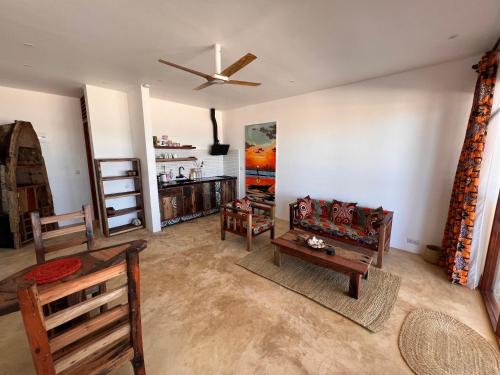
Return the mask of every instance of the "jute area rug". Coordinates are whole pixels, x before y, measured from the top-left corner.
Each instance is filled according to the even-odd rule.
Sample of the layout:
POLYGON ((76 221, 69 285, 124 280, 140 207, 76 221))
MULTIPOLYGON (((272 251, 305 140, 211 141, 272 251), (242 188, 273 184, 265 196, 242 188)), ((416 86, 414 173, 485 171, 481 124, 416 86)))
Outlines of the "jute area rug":
POLYGON ((500 375, 500 355, 498 349, 489 344, 483 337, 466 325, 443 313, 425 309, 418 309, 411 312, 406 318, 402 326, 399 337, 399 346, 401 354, 408 365, 417 375, 440 375, 445 374, 462 375, 500 375))
POLYGON ((361 279, 360 296, 357 300, 348 296, 349 278, 344 275, 309 263, 285 254, 281 267, 274 266, 272 246, 261 249, 255 250, 240 260, 236 264, 252 272, 300 294, 342 315, 373 332, 379 331, 383 326, 384 322, 388 319, 396 301, 401 281, 400 277, 373 267, 370 268, 368 280, 361 279))

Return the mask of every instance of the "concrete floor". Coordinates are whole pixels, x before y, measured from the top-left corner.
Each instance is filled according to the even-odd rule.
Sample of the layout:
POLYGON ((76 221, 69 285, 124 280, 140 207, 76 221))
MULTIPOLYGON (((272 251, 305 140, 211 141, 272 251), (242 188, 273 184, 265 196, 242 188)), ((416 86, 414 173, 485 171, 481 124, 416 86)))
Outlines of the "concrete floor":
MULTIPOLYGON (((495 340, 479 292, 449 284, 441 268, 425 263, 419 256, 394 249, 386 256, 384 269, 402 276, 402 284, 395 308, 383 331, 374 334, 343 317, 297 294, 256 275, 234 264, 240 258, 246 255, 244 239, 228 234, 226 242, 220 241, 218 216, 214 215, 168 228, 159 234, 153 235, 143 230, 110 239, 98 238, 97 245, 102 246, 138 238, 148 239, 150 245, 141 255, 142 289, 142 316, 145 359, 148 374, 362 374, 412 374, 399 353, 397 342, 400 327, 407 313, 418 307, 425 307, 446 312, 473 328, 495 346, 495 340)), ((0 318, 0 374, 34 374, 20 313, 14 313, 0 318)), ((0 279, 35 262, 32 245, 20 250, 0 250, 0 279)), ((266 234, 256 240, 255 247, 269 245, 269 238, 266 234)), ((115 373, 119 374, 132 374, 131 366, 126 366, 115 373)), ((287 223, 279 221, 277 234, 287 230, 287 223)))

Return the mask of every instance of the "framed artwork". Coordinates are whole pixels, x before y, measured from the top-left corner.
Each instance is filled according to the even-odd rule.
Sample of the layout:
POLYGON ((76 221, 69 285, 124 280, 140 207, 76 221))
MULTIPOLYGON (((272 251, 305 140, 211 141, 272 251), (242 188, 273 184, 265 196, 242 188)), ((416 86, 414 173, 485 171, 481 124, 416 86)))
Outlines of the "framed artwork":
POLYGON ((246 195, 251 199, 271 201, 275 200, 276 157, 276 122, 270 122, 261 124, 249 125, 245 127, 245 183, 246 195))

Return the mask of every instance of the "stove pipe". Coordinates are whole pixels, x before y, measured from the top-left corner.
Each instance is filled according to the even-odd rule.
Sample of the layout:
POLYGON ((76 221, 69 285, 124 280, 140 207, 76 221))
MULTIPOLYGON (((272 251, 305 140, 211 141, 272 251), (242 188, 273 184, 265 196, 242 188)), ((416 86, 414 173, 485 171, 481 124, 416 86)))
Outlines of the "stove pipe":
POLYGON ((211 107, 210 111, 210 115, 213 127, 213 131, 214 143, 211 147, 210 154, 213 155, 226 155, 228 152, 230 145, 226 144, 221 144, 219 143, 218 134, 218 127, 215 115, 215 109, 211 107))

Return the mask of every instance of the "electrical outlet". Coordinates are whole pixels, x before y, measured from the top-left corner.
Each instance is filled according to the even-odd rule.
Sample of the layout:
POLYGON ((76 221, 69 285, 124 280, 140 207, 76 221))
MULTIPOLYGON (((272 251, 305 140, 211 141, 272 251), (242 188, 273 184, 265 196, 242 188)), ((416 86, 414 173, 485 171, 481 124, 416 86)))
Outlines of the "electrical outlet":
POLYGON ((414 245, 418 245, 421 243, 418 240, 410 238, 407 238, 407 243, 414 245))

